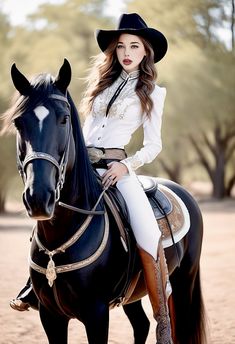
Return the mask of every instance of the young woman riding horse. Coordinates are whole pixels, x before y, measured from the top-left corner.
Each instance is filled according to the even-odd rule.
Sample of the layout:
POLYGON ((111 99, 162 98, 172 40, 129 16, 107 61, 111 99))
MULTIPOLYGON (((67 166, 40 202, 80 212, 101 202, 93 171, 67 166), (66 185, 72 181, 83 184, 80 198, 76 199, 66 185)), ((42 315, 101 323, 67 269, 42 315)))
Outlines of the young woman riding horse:
MULTIPOLYGON (((88 114, 83 131, 90 158, 94 163, 94 155, 103 153, 102 159, 95 161, 94 166, 102 178, 102 183, 105 188, 115 184, 126 202, 142 265, 147 289, 157 324, 157 344, 183 343, 202 343, 204 338, 203 315, 203 306, 200 288, 199 265, 202 235, 202 224, 200 211, 192 198, 180 187, 170 182, 165 183, 178 194, 187 205, 190 215, 194 218, 198 232, 194 232, 192 223, 188 236, 194 239, 195 250, 191 253, 189 238, 178 243, 182 267, 177 269, 176 264, 167 261, 171 265, 173 296, 169 298, 171 291, 165 257, 161 242, 161 233, 146 195, 134 172, 138 167, 153 160, 161 150, 161 120, 166 90, 154 84, 156 73, 154 66, 165 54, 167 49, 167 41, 163 34, 156 30, 148 27, 138 14, 124 14, 121 18, 117 30, 97 32, 97 41, 103 53, 101 61, 96 62, 91 74, 82 109, 88 114), (134 131, 142 124, 144 132, 143 148, 127 159, 124 149, 134 131), (180 308, 188 310, 192 306, 195 312, 191 317, 190 329, 183 330, 180 308), (176 300, 183 290, 185 294, 185 300, 176 300), (171 321, 168 310, 168 297, 171 302, 171 321), (177 284, 188 275, 188 281, 181 285, 177 284), (199 303, 196 310, 195 297, 199 303), (173 300, 175 309, 173 314, 173 300)), ((22 95, 29 98, 19 106, 13 117, 18 131, 18 143, 19 163, 26 187, 24 194, 24 202, 29 215, 38 219, 37 231, 32 247, 32 267, 31 276, 35 292, 40 302, 40 315, 51 344, 56 342, 51 325, 59 324, 66 326, 70 317, 76 317, 85 323, 89 343, 107 343, 107 313, 111 292, 109 288, 96 280, 98 291, 91 297, 90 306, 83 307, 77 295, 92 290, 94 282, 89 272, 89 268, 85 269, 86 284, 80 270, 71 278, 52 280, 53 293, 38 274, 41 265, 45 265, 47 260, 40 250, 44 250, 50 259, 52 273, 56 270, 52 257, 57 246, 64 247, 62 243, 74 234, 74 221, 82 227, 83 221, 73 214, 66 223, 66 231, 62 225, 61 215, 68 217, 70 212, 55 205, 60 198, 73 204, 74 191, 80 195, 75 202, 90 210, 91 200, 97 199, 101 189, 89 165, 80 129, 74 127, 75 119, 67 120, 73 104, 70 97, 65 97, 70 78, 64 76, 69 69, 66 61, 55 81, 48 89, 49 93, 46 99, 46 87, 41 91, 42 80, 36 81, 34 85, 30 85, 14 66, 12 72, 13 82, 22 95), (63 124, 63 129, 59 128, 59 134, 63 133, 63 139, 58 141, 58 125, 48 134, 54 139, 50 147, 47 142, 43 142, 48 125, 53 122, 51 113, 59 114, 56 123, 63 124), (25 132, 30 119, 25 114, 30 110, 37 122, 41 139, 35 140, 36 132, 30 134, 25 132), (86 182, 72 190, 71 182, 75 178, 74 165, 77 170, 77 177, 86 182), (54 102, 61 107, 60 111, 53 109, 54 102), (81 162, 86 178, 81 175, 81 162), (63 291, 67 288, 71 291, 68 296, 63 291), (54 232, 56 224, 59 228, 58 234, 54 232), (69 306, 73 300, 78 307, 69 306), (51 150, 56 148, 58 153, 51 154, 51 150), (46 181, 47 192, 42 188, 46 181), (45 181, 45 175, 50 176, 49 180, 45 181), (44 319, 50 315, 49 323, 44 319), (81 147, 78 153, 78 140, 81 147), (55 289, 55 283, 60 284, 55 289)), ((84 256, 87 241, 81 236, 77 249, 65 254, 63 259, 58 258, 57 265, 71 259, 79 262, 84 256)), ((93 217, 89 231, 85 233, 88 238, 92 227, 107 227, 107 216, 93 217)), ((12 301, 11 306, 16 309, 24 309, 27 300, 22 293, 17 299, 12 301)), ((142 337, 138 328, 134 327, 136 343, 145 343, 147 330, 143 330, 142 337)), ((123 307, 133 324, 135 304, 128 304, 123 307)), ((105 261, 107 265, 114 263, 113 257, 119 248, 113 248, 112 254, 105 254, 109 259, 105 261)), ((104 210, 102 200, 98 206, 98 211, 104 210)), ((138 311, 142 315, 140 303, 136 303, 138 311)), ((64 332, 60 332, 60 339, 66 336, 64 332)), ((99 269, 104 270, 98 265, 95 275, 99 269)), ((97 247, 98 241, 92 244, 97 247)))

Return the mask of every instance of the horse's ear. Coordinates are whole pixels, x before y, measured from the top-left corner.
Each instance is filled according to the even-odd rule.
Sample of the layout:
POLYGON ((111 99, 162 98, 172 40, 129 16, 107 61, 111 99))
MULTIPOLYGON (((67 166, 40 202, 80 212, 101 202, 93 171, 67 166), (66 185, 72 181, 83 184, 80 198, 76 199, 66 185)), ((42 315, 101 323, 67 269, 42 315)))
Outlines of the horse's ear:
POLYGON ((11 75, 13 83, 15 87, 19 92, 22 95, 27 96, 29 95, 31 91, 31 87, 30 83, 27 79, 17 68, 15 63, 14 63, 11 68, 11 75))
POLYGON ((65 94, 70 83, 72 73, 70 64, 67 59, 64 59, 64 62, 59 71, 57 76, 55 80, 55 84, 60 91, 65 94))

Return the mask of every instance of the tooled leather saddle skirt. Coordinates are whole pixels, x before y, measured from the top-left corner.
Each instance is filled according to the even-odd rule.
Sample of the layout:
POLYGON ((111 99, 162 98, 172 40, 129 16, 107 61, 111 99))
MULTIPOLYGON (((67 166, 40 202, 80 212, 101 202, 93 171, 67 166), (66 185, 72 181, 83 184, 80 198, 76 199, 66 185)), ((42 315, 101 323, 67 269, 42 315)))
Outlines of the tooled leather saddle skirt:
MULTIPOLYGON (((182 200, 171 190, 165 186, 157 183, 157 178, 148 176, 138 175, 138 179, 142 186, 148 198, 153 210, 157 222, 162 233, 162 242, 164 248, 171 246, 174 242, 176 243, 182 239, 188 231, 190 226, 190 222, 188 210, 182 200)), ((113 186, 108 193, 124 222, 129 223, 128 216, 128 212, 125 201, 119 190, 113 186)))

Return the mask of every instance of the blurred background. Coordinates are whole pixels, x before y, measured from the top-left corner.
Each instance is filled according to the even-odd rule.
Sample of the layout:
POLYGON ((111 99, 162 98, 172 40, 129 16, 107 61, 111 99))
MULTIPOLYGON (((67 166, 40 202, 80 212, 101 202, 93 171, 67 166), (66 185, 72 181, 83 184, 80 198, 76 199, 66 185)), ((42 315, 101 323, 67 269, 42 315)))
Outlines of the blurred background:
MULTIPOLYGON (((167 88, 162 134, 163 140, 163 151, 153 163, 140 169, 139 173, 168 178, 184 185, 199 198, 222 200, 234 196, 235 176, 235 82, 234 14, 235 10, 234 0, 144 0, 124 0, 120 1, 104 0, 46 0, 22 1, 0 0, 0 114, 5 112, 15 91, 10 78, 10 66, 15 62, 20 70, 28 77, 41 72, 49 72, 55 76, 65 57, 70 61, 74 75, 69 90, 78 107, 84 90, 84 80, 92 57, 100 52, 94 38, 95 28, 112 29, 116 26, 120 14, 124 12, 138 12, 146 21, 148 26, 156 28, 165 34, 169 42, 169 49, 165 58, 157 65, 158 73, 158 84, 167 88)), ((9 203, 20 201, 23 186, 16 169, 15 148, 15 136, 0 136, 0 212, 5 212, 9 203)), ((141 144, 142 133, 140 129, 126 148, 130 154, 141 144)))
MULTIPOLYGON (((139 173, 168 178, 185 186, 196 198, 200 203, 205 227, 201 262, 202 284, 210 336, 209 344, 222 344, 235 343, 234 319, 235 297, 234 291, 235 249, 235 58, 234 36, 235 0, 32 0, 0 0, 0 114, 4 113, 9 106, 15 91, 10 76, 11 65, 15 62, 22 73, 29 78, 35 74, 48 72, 55 76, 65 57, 70 61, 73 72, 70 92, 78 108, 84 89, 84 80, 92 57, 100 52, 94 38, 95 28, 111 29, 115 27, 121 13, 138 12, 146 21, 148 26, 156 28, 163 32, 168 38, 169 48, 167 55, 157 66, 158 72, 158 84, 167 88, 162 130, 163 150, 154 162, 138 170, 139 173)), ((1 254, 0 265, 1 284, 0 303, 0 312, 1 344, 21 344, 46 343, 46 338, 41 326, 37 312, 26 312, 20 315, 11 310, 8 303, 11 298, 15 297, 25 282, 28 271, 27 255, 32 221, 20 212, 24 209, 21 199, 23 185, 16 167, 15 135, 0 136, 0 250, 1 254)), ((111 312, 110 331, 110 344, 125 343, 132 343, 132 331, 121 309, 117 308, 111 312)), ((70 326, 70 343, 87 344, 86 335, 82 324, 75 322, 70 326)), ((142 133, 139 129, 126 149, 130 154, 141 145, 142 133)), ((152 322, 152 330, 146 343, 153 343, 155 330, 152 322)), ((151 308, 145 298, 147 314, 151 315, 151 308)))

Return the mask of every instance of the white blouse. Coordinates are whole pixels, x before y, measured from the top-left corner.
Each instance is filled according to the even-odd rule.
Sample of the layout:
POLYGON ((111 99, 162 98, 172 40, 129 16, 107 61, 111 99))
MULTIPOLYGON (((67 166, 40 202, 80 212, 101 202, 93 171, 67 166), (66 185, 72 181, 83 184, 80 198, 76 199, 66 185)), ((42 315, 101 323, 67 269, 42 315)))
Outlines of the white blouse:
POLYGON ((166 89, 156 85, 151 95, 153 102, 153 107, 150 119, 146 114, 142 114, 140 101, 135 91, 135 88, 138 80, 139 70, 128 74, 123 70, 117 80, 111 86, 107 88, 95 98, 91 112, 86 119, 83 128, 83 132, 86 145, 89 146, 109 148, 124 148, 130 141, 133 133, 142 125, 144 133, 143 147, 132 156, 120 161, 126 165, 130 173, 146 163, 152 162, 162 149, 161 130, 163 108, 166 94, 166 89), (107 118, 106 114, 107 105, 118 87, 124 80, 128 81, 114 102, 110 109, 107 118))

